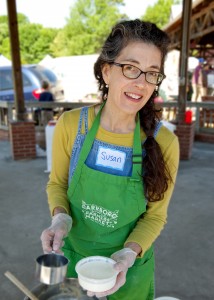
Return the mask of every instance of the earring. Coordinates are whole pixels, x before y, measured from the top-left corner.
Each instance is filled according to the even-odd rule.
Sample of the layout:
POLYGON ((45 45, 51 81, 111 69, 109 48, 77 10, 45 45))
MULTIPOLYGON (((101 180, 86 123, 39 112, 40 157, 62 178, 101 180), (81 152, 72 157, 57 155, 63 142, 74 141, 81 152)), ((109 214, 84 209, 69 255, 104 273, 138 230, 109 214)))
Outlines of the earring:
POLYGON ((108 86, 109 87, 107 83, 105 86, 108 90, 108 86))
POLYGON ((157 93, 159 86, 156 85, 155 90, 157 93))

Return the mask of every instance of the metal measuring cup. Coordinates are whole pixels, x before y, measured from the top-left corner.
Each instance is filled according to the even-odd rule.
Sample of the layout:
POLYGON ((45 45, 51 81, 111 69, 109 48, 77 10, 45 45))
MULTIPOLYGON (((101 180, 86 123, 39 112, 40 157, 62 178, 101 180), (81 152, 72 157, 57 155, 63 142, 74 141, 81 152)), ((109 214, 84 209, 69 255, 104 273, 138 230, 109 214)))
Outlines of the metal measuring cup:
POLYGON ((65 256, 52 252, 52 253, 39 256, 36 260, 36 277, 40 282, 48 285, 52 285, 57 284, 63 282, 66 276, 67 269, 69 261, 65 256))

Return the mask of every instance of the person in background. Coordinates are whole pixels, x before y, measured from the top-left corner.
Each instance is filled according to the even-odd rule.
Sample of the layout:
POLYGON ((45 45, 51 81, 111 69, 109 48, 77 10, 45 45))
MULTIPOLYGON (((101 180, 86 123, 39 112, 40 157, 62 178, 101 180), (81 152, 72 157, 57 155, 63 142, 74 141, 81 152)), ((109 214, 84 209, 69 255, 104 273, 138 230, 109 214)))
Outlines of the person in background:
POLYGON ((70 261, 68 268, 67 277, 77 277, 75 266, 79 260, 86 257, 99 255, 113 258, 117 262, 114 266, 118 273, 116 284, 112 289, 101 293, 87 292, 89 296, 104 297, 111 300, 128 300, 133 299, 154 300, 154 254, 153 245, 167 221, 167 210, 174 188, 179 160, 179 148, 177 136, 160 123, 153 104, 164 76, 164 63, 169 43, 169 37, 154 24, 136 19, 131 21, 122 21, 115 25, 106 40, 99 56, 94 66, 94 71, 102 97, 102 103, 65 112, 60 117, 55 127, 52 150, 52 168, 47 186, 48 202, 52 218, 51 225, 41 233, 41 240, 44 253, 49 253, 53 250, 57 253, 63 253, 70 261))
POLYGON ((209 66, 209 70, 207 76, 207 95, 210 96, 214 96, 214 64, 210 64, 209 66))
POLYGON ((53 95, 50 91, 49 89, 50 87, 48 82, 47 81, 43 81, 42 84, 42 90, 43 90, 41 94, 40 93, 39 101, 54 101, 53 95))
POLYGON ((204 63, 201 73, 202 73, 202 84, 203 96, 209 95, 208 94, 208 75, 210 71, 210 67, 208 63, 204 63))
MULTIPOLYGON (((39 100, 41 102, 53 102, 54 100, 53 94, 51 93, 49 89, 50 87, 48 82, 47 81, 43 81, 42 86, 43 91, 42 92, 40 95, 39 100)), ((53 119, 53 110, 50 108, 42 108, 41 111, 41 123, 44 127, 45 126, 47 125, 49 121, 53 119)))
POLYGON ((198 61, 198 65, 193 72, 192 77, 192 86, 193 90, 192 101, 196 102, 201 101, 201 97, 203 96, 202 81, 202 72, 204 61, 204 59, 203 58, 199 58, 198 61))
POLYGON ((188 69, 187 76, 187 101, 192 101, 193 91, 192 80, 192 76, 193 76, 191 71, 189 70, 188 69))

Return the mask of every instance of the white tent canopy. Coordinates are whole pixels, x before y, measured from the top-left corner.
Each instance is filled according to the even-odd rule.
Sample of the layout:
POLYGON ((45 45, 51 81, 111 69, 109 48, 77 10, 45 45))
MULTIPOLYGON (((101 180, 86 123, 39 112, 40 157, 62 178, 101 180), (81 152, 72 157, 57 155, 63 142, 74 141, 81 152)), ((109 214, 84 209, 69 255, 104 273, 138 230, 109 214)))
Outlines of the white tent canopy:
POLYGON ((39 63, 40 65, 47 66, 47 67, 52 65, 53 63, 53 59, 54 61, 53 56, 52 58, 49 54, 45 56, 39 63))
POLYGON ((0 66, 10 66, 12 64, 11 61, 1 54, 0 55, 0 66))
POLYGON ((65 97, 65 101, 76 101, 83 100, 87 95, 92 94, 97 94, 97 85, 95 77, 93 72, 94 64, 98 56, 96 53, 91 55, 82 55, 62 57, 53 58, 50 56, 46 56, 39 64, 47 67, 53 71, 62 82, 64 89, 65 97))

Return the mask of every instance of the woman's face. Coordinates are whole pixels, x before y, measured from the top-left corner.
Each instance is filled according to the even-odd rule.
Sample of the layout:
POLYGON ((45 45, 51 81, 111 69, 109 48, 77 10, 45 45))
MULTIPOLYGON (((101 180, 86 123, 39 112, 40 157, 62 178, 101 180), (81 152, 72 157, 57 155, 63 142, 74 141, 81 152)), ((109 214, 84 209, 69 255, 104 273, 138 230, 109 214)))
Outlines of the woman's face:
MULTIPOLYGON (((122 72, 122 68, 118 66, 111 64, 105 64, 102 70, 103 78, 106 84, 108 84, 109 88, 107 104, 121 113, 137 115, 136 114, 147 102, 150 98, 155 89, 156 85, 149 83, 145 80, 145 74, 141 74, 137 79, 130 79, 125 77, 122 72)), ((160 72, 161 66, 161 52, 156 46, 142 42, 131 42, 123 49, 119 55, 115 60, 116 63, 125 64, 129 64, 134 66, 140 69, 145 72, 150 71, 160 72)))

